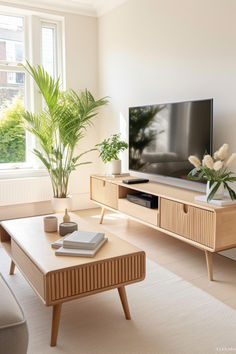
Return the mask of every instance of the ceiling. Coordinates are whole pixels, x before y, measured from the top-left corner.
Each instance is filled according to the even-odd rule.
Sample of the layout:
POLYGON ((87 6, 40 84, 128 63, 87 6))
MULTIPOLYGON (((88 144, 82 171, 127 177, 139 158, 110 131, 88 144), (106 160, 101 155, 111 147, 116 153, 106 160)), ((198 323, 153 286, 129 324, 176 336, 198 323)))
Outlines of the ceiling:
POLYGON ((87 15, 91 16, 98 17, 118 6, 128 0, 39 0, 6 0, 8 3, 26 5, 41 8, 60 11, 69 12, 87 15))

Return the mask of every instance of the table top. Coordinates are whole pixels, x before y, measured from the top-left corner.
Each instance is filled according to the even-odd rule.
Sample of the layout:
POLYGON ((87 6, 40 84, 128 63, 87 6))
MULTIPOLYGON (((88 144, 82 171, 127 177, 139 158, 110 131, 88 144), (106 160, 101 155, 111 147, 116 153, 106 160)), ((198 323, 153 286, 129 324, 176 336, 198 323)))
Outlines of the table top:
MULTIPOLYGON (((44 232, 43 220, 43 216, 36 217, 17 219, 0 222, 2 226, 11 237, 25 253, 44 274, 61 269, 68 268, 122 256, 143 251, 131 244, 110 233, 105 232, 105 236, 109 239, 101 248, 93 258, 64 256, 55 256, 55 250, 50 246, 53 242, 60 238, 60 236, 57 232, 49 233, 44 232)), ((75 214, 71 213, 70 212, 71 220, 78 223, 78 230, 101 232, 100 228, 92 225, 75 214)), ((63 215, 61 214, 54 214, 58 219, 58 226, 61 221, 62 223, 63 215)))

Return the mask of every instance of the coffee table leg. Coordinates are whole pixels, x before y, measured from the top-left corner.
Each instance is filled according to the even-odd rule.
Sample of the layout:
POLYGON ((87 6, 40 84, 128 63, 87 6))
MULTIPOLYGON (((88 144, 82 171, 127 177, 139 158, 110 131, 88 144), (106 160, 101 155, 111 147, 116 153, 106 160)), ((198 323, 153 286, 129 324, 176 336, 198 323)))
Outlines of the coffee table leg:
POLYGON ((105 208, 102 208, 101 212, 100 219, 99 223, 102 224, 103 223, 103 219, 105 214, 105 208))
POLYGON ((118 290, 120 298, 123 308, 125 314, 125 318, 128 320, 131 320, 131 318, 128 304, 125 288, 124 286, 120 286, 122 287, 118 287, 118 290))
POLYGON ((212 257, 212 252, 210 252, 206 250, 205 251, 205 255, 207 264, 208 276, 210 281, 213 281, 213 272, 212 257))
POLYGON ((62 304, 58 304, 53 306, 52 319, 51 337, 51 346, 56 346, 57 342, 58 331, 59 327, 60 317, 62 304))
POLYGON ((12 275, 14 274, 15 266, 15 264, 12 260, 11 262, 9 274, 12 275))

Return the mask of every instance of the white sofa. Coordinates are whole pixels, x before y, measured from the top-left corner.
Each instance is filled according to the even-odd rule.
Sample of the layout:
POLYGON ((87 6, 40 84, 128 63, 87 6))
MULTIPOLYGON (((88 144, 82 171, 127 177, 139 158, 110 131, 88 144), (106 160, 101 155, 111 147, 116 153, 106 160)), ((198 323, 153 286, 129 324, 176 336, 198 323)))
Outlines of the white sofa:
POLYGON ((28 343, 28 330, 26 321, 22 310, 13 293, 0 273, 0 354, 23 354, 27 353, 28 343))

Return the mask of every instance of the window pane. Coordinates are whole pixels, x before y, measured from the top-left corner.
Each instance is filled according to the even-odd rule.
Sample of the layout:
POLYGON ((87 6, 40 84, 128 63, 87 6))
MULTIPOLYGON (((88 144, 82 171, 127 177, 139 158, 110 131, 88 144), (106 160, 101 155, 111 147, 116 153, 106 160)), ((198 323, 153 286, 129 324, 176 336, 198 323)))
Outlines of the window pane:
POLYGON ((55 76, 55 30, 54 28, 46 27, 42 27, 42 64, 44 68, 51 76, 55 76))
POLYGON ((0 60, 4 60, 16 62, 22 62, 24 54, 24 27, 23 18, 19 17, 12 16, 0 15, 0 60))
POLYGON ((24 110, 24 73, 0 71, 0 163, 8 163, 25 162, 26 158, 26 150, 25 146, 26 142, 25 129, 24 122, 21 116, 24 110))

